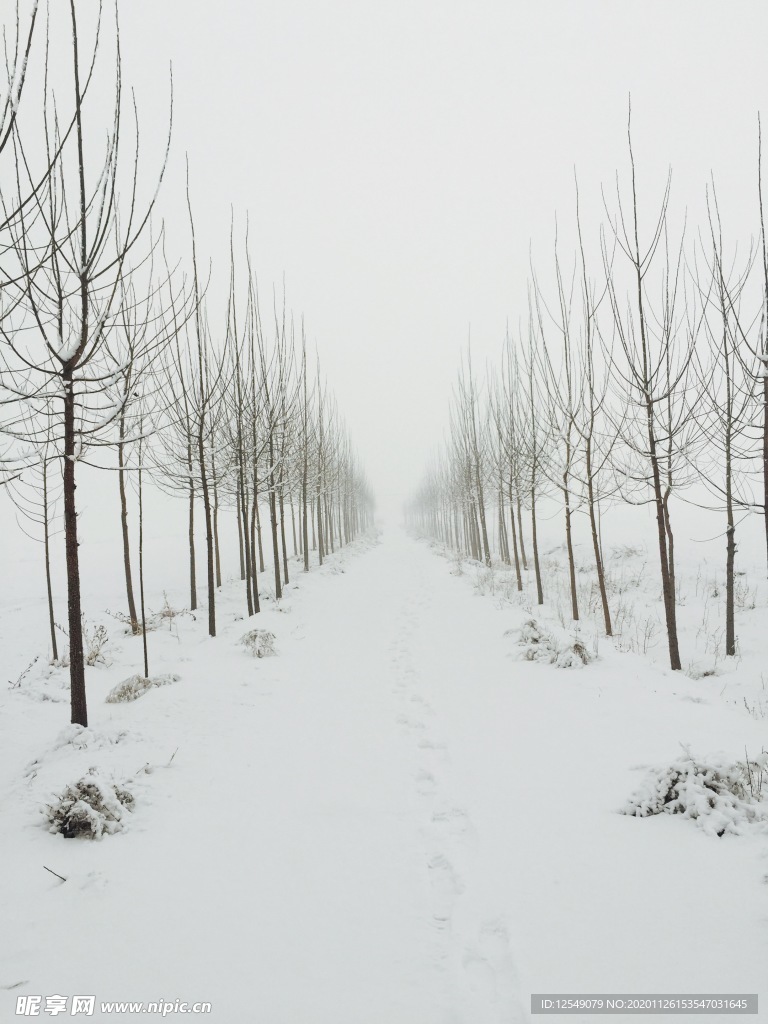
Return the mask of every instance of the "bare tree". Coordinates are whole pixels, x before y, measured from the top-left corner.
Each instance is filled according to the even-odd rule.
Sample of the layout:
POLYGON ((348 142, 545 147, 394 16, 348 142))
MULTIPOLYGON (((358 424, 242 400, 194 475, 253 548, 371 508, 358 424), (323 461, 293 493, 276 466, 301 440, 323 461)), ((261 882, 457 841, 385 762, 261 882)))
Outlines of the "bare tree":
POLYGON ((662 589, 671 669, 681 669, 676 610, 674 542, 669 501, 674 491, 683 485, 693 433, 688 411, 690 403, 691 365, 698 329, 695 310, 688 310, 680 279, 683 245, 681 237, 674 263, 669 256, 668 213, 671 179, 668 175, 650 243, 641 250, 635 162, 628 128, 631 180, 629 199, 632 211, 628 220, 619 194, 617 217, 611 220, 613 237, 629 263, 633 302, 626 310, 619 295, 615 269, 602 242, 613 321, 623 360, 610 363, 619 408, 626 402, 627 414, 621 425, 622 453, 627 459, 618 470, 630 486, 621 492, 625 501, 650 502, 655 505, 662 589), (648 278, 660 249, 664 258, 659 281, 661 297, 657 309, 652 309, 648 291, 648 278))
MULTIPOLYGON (((85 93, 93 71, 96 51, 84 78, 80 49, 80 30, 74 0, 70 0, 71 64, 74 99, 74 127, 68 145, 63 145, 51 89, 46 82, 45 153, 54 154, 46 194, 37 189, 25 158, 26 148, 15 127, 14 138, 18 155, 16 198, 18 213, 9 229, 17 270, 12 274, 13 312, 2 321, 3 387, 29 408, 28 422, 54 411, 56 452, 63 465, 63 504, 68 596, 72 722, 87 726, 76 499, 76 466, 94 446, 109 443, 124 404, 121 386, 125 366, 113 331, 126 281, 143 259, 137 248, 146 233, 157 192, 142 207, 139 202, 138 121, 134 128, 134 157, 129 167, 128 204, 121 212, 118 199, 123 133, 122 83, 119 30, 115 16, 114 110, 100 165, 87 163, 85 93), (21 201, 33 189, 32 201, 21 201)), ((26 443, 41 444, 46 431, 32 428, 25 433, 26 443)))

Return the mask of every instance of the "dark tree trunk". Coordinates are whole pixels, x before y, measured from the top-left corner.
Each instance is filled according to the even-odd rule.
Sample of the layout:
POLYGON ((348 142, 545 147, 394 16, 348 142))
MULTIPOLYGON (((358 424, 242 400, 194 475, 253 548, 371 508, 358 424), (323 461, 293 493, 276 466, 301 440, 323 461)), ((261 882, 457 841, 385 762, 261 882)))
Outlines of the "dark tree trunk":
POLYGON ((588 437, 585 448, 588 497, 588 507, 592 540, 606 636, 612 636, 612 625, 608 601, 603 561, 596 514, 596 503, 594 495, 594 485, 592 469, 591 441, 588 437))
POLYGON ((284 497, 281 483, 278 503, 278 507, 280 519, 280 528, 283 568, 284 575, 283 580, 284 585, 289 584, 288 556, 286 542, 285 519, 284 497))
MULTIPOLYGON (((763 379, 763 472, 764 519, 767 555, 768 555, 768 346, 766 352, 766 358, 763 364, 763 372, 765 375, 763 379)), ((766 300, 768 303, 768 296, 766 300)))
POLYGON ((524 542, 524 535, 522 517, 521 501, 518 495, 516 502, 518 526, 520 549, 523 569, 528 572, 528 565, 524 542))
POLYGON ((256 542, 258 507, 258 499, 256 490, 255 489, 251 510, 250 519, 251 575, 252 596, 254 613, 255 614, 260 612, 260 604, 258 588, 257 566, 256 559, 256 542))
POLYGON ((140 450, 138 477, 139 532, 139 580, 140 594, 141 628, 144 664, 144 678, 149 679, 148 650, 145 604, 144 568, 143 552, 144 548, 143 488, 141 461, 141 452, 140 450))
POLYGON ((514 561, 517 586, 519 593, 523 590, 519 552, 518 548, 517 529, 515 519, 515 509, 513 500, 511 485, 509 494, 510 502, 510 517, 512 536, 514 561))
POLYGON ((63 491, 66 566, 68 597, 68 613, 71 707, 71 722, 87 728, 88 722, 85 682, 78 538, 77 524, 75 467, 76 453, 75 399, 73 387, 73 371, 66 366, 62 373, 64 388, 64 446, 63 491))
POLYGON ((567 483, 567 475, 564 474, 564 482, 563 487, 565 510, 565 521, 567 550, 569 566, 569 575, 572 609, 572 617, 574 621, 579 621, 579 613, 576 583, 575 561, 574 557, 572 535, 572 513, 570 505, 570 494, 567 483))
POLYGON ((50 562, 50 531, 48 489, 48 462, 45 458, 42 465, 43 483, 43 505, 44 549, 47 595, 52 654, 53 661, 58 662, 59 657, 58 652, 52 591, 51 567, 50 562))
POLYGON ((250 534, 248 527, 248 497, 244 484, 244 476, 241 462, 240 467, 240 478, 238 488, 238 523, 240 531, 242 566, 242 578, 245 582, 248 616, 254 615, 254 611, 251 579, 252 561, 250 534))
MULTIPOLYGON (((309 572, 310 565, 309 550, 308 496, 307 495, 307 468, 305 463, 303 472, 302 487, 302 539, 304 562, 304 571, 309 572)), ((314 530, 313 532, 313 549, 314 547, 314 530)))
POLYGON ((293 552, 294 558, 298 558, 299 554, 299 544, 297 536, 295 508, 294 506, 293 495, 291 492, 290 497, 291 520, 292 534, 293 552))
POLYGON ((259 564, 259 572, 265 573, 265 564, 263 548, 260 510, 257 497, 255 495, 254 502, 254 506, 256 530, 259 564))
POLYGON ((190 569, 190 610, 195 611, 197 607, 196 566, 194 526, 194 512, 195 490, 194 481, 192 475, 191 450, 190 447, 189 466, 190 481, 189 486, 188 519, 188 534, 190 569))
POLYGON ((543 589, 538 550, 536 510, 535 503, 535 492, 532 488, 531 493, 531 514, 532 536, 533 555, 537 592, 537 601, 540 606, 544 603, 543 589))
POLYGON ((320 480, 318 479, 316 499, 315 503, 317 523, 317 544, 319 564, 322 565, 324 558, 324 547, 323 532, 322 513, 321 490, 320 480))
POLYGON ((246 577, 245 565, 244 542, 241 503, 240 491, 238 491, 237 502, 237 517, 238 537, 240 572, 240 578, 242 582, 246 577))
POLYGON ((670 661, 671 670, 681 670, 681 664, 677 633, 674 582, 670 569, 668 547, 668 526, 658 460, 656 453, 656 442, 653 434, 651 414, 649 412, 649 448, 655 501, 661 576, 670 661))
POLYGON ((221 588, 222 584, 218 521, 219 512, 218 489, 217 483, 214 481, 213 490, 214 494, 213 515, 213 532, 214 540, 215 562, 216 587, 221 588))
POLYGON ((215 597, 215 563, 213 541, 212 518, 207 469, 205 460, 204 441, 202 428, 198 434, 198 457, 200 468, 201 491, 203 502, 206 537, 208 607, 208 630, 211 637, 216 636, 215 597))
POLYGON ((118 463, 119 469, 118 476, 121 511, 121 524, 124 570, 129 617, 132 634, 137 635, 139 630, 133 589, 128 522, 127 498, 125 484, 124 442, 124 417, 121 415, 120 430, 120 440, 118 444, 118 463))

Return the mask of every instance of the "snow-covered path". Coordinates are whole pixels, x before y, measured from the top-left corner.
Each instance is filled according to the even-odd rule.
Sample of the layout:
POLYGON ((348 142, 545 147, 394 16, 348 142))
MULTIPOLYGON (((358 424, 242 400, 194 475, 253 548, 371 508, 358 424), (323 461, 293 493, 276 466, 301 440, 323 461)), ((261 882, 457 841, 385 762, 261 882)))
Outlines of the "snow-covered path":
MULTIPOLYGON (((147 749, 117 743, 111 764, 133 776, 146 760, 159 767, 141 780, 129 831, 99 843, 69 842, 33 827, 22 781, 6 807, 16 857, 5 880, 23 916, 0 980, 12 992, 96 993, 99 1000, 207 1000, 213 1004, 212 1021, 231 1024, 497 1024, 527 1020, 531 992, 754 992, 763 984, 768 954, 765 895, 757 882, 768 866, 758 841, 716 841, 675 818, 633 819, 615 814, 633 786, 632 764, 674 758, 680 741, 711 750, 733 735, 759 746, 759 724, 721 707, 693 704, 638 679, 631 659, 621 679, 606 661, 578 674, 512 662, 502 634, 511 617, 449 574, 449 564, 396 530, 375 548, 345 563, 343 574, 322 570, 288 593, 292 611, 266 613, 278 637, 279 657, 253 661, 235 643, 245 627, 223 603, 223 635, 182 645, 168 636, 159 658, 183 679, 128 705, 92 704, 92 728, 125 730, 147 749), (64 885, 40 870, 42 862, 69 879, 64 885)), ((28 715, 46 713, 54 736, 64 709, 35 703, 28 715)), ((14 753, 17 765, 40 754, 26 738, 14 753)))

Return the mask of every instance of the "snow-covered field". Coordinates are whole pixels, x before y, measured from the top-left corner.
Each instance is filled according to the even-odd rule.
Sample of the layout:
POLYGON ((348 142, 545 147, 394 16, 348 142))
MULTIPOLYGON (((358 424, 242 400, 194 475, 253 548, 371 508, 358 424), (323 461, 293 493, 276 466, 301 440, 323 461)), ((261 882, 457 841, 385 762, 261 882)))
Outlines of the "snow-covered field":
MULTIPOLYGON (((760 1020, 768 1020, 768 830, 758 822, 720 838, 681 815, 635 817, 619 813, 645 781, 647 768, 694 756, 735 762, 766 747, 766 718, 759 709, 759 650, 753 650, 745 692, 734 677, 671 674, 646 654, 600 641, 598 659, 576 671, 520 658, 513 632, 532 616, 484 568, 457 563, 393 527, 375 541, 359 542, 307 576, 298 570, 279 607, 269 601, 258 620, 244 621, 240 581, 228 581, 220 596, 220 636, 210 640, 201 617, 179 614, 150 634, 151 674, 179 676, 127 703, 106 703, 108 691, 141 668, 140 643, 109 618, 104 662, 88 669, 90 729, 70 727, 66 671, 46 665, 43 605, 25 597, 32 566, 20 559, 2 596, 3 687, 0 691, 3 951, 0 966, 0 1020, 13 1020, 18 995, 95 995, 99 1001, 208 1001, 215 1024, 494 1024, 529 1020, 531 993, 755 993, 761 996, 760 1020), (123 829, 96 842, 50 834, 42 809, 92 768, 133 794, 133 807, 122 812, 123 829), (255 624, 275 634, 276 656, 255 659, 238 641, 255 624)), ((92 584, 91 613, 120 600, 115 576, 110 587, 92 584)), ((96 1020, 134 1020, 133 1012, 98 1014, 96 1020)))

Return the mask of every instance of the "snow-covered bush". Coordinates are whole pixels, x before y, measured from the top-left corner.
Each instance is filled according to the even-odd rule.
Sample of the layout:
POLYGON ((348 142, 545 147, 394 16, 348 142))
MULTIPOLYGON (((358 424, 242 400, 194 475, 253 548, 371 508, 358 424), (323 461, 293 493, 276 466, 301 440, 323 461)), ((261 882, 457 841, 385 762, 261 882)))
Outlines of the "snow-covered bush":
POLYGON ((583 641, 579 637, 574 637, 567 642, 558 646, 558 651, 555 663, 558 668, 580 668, 594 660, 594 656, 587 648, 583 641))
POLYGON ((139 674, 135 674, 117 685, 110 691, 105 699, 109 703, 117 703, 130 702, 138 699, 155 686, 161 686, 178 681, 180 677, 174 674, 166 674, 149 678, 144 677, 139 674))
POLYGON ((475 579, 474 588, 477 593, 482 596, 489 595, 495 595, 496 591, 496 573, 494 567, 483 567, 477 571, 475 579))
POLYGON ((97 625, 90 629, 86 626, 84 630, 85 648, 84 656, 86 665, 92 667, 98 664, 108 665, 108 662, 104 653, 104 650, 109 641, 109 635, 104 625, 97 625))
POLYGON ((521 627, 507 630, 504 635, 514 640, 519 650, 515 654, 519 660, 534 661, 555 665, 560 668, 580 668, 592 661, 593 657, 579 637, 569 637, 558 640, 540 624, 532 618, 525 621, 521 627))
POLYGON ((117 744, 125 740, 128 734, 125 730, 98 731, 92 728, 82 726, 78 724, 70 724, 61 731, 54 742, 53 749, 57 750, 70 746, 77 750, 86 749, 98 749, 117 744))
POLYGON ((169 628, 172 628, 175 619, 182 616, 191 614, 187 609, 177 609, 171 605, 166 592, 162 593, 164 599, 162 608, 151 615, 147 628, 155 629, 162 626, 167 623, 169 628))
POLYGON ((267 630, 261 629, 255 629, 248 632, 241 637, 239 643, 245 647, 253 657, 261 658, 267 656, 271 656, 276 654, 275 645, 275 635, 267 630))
POLYGON ((720 675, 718 660, 716 657, 705 657, 690 662, 685 673, 688 677, 694 680, 720 675))
POLYGON ((678 814, 693 820, 710 835, 743 834, 752 826, 761 826, 768 831, 768 753, 763 752, 755 758, 744 761, 729 762, 717 756, 698 761, 688 751, 684 757, 667 765, 652 769, 641 786, 622 809, 623 814, 642 817, 663 813, 678 814))
POLYGON ((503 636, 513 639, 519 650, 516 654, 517 659, 531 661, 542 661, 546 663, 553 663, 557 656, 557 648, 553 638, 535 619, 531 618, 523 623, 521 627, 507 630, 503 636))
POLYGON ((66 838, 82 837, 100 840, 104 834, 113 834, 123 828, 122 822, 125 810, 133 810, 134 796, 122 785, 100 778, 95 769, 91 769, 87 775, 67 787, 57 798, 56 802, 47 806, 45 811, 51 833, 61 833, 66 838))

